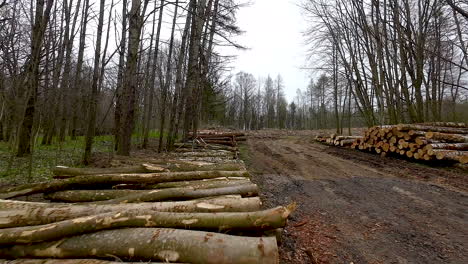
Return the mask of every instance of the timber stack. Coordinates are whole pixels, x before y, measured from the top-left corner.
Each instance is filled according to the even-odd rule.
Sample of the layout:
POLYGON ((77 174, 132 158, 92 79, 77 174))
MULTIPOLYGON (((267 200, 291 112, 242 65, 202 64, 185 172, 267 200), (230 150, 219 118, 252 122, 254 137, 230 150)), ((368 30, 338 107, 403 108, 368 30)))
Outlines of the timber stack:
MULTIPOLYGON (((392 153, 398 155, 417 160, 423 160, 427 161, 434 160, 444 160, 462 164, 468 164, 468 127, 465 123, 445 122, 434 122, 430 123, 389 125, 372 127, 366 130, 364 136, 356 139, 349 146, 354 149, 374 152, 384 156, 392 153)), ((333 134, 330 138, 320 137, 316 141, 331 143, 338 146, 332 138, 333 134)), ((344 145, 349 144, 346 140, 344 145)), ((335 138, 340 138, 340 136, 335 136, 335 138)))
POLYGON ((199 145, 217 144, 222 145, 233 147, 237 147, 238 142, 246 141, 246 135, 241 132, 229 132, 213 131, 207 130, 209 131, 199 131, 194 137, 194 134, 190 134, 189 138, 195 142, 199 145))
POLYGON ((361 136, 345 136, 334 134, 329 135, 331 136, 326 136, 322 135, 315 138, 316 141, 324 143, 328 145, 334 146, 349 147, 359 139, 363 139, 362 138, 361 136))
POLYGON ((23 263, 110 264, 116 261, 155 263, 159 262, 170 263, 278 263, 277 239, 295 205, 282 206, 262 211, 257 185, 252 183, 242 161, 234 159, 236 155, 224 145, 213 145, 214 149, 186 149, 180 145, 178 151, 157 161, 136 166, 116 168, 78 168, 58 167, 53 170, 55 179, 49 182, 15 187, 1 190, 0 197, 0 257, 6 259, 2 263, 23 263), (36 199, 46 199, 40 202, 23 201, 32 195, 36 199))

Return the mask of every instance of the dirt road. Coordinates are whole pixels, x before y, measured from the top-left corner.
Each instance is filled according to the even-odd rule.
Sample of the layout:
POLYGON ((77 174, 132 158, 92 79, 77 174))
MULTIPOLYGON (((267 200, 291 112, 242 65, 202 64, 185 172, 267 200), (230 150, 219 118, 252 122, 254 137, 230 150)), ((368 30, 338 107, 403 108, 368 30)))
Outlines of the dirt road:
POLYGON ((462 171, 434 168, 391 157, 383 158, 376 155, 348 149, 334 148, 310 142, 311 137, 294 137, 290 136, 280 139, 249 139, 247 143, 246 162, 253 174, 253 179, 261 188, 266 207, 268 207, 295 201, 299 206, 284 233, 281 249, 281 263, 468 263, 468 174, 462 171))

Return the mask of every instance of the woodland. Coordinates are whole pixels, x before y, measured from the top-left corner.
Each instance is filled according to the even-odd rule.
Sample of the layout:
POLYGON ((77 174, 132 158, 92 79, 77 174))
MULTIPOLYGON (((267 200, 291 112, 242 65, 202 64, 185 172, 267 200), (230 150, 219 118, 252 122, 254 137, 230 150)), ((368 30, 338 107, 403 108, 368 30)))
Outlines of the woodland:
POLYGON ((0 141, 7 156, 27 157, 37 148, 73 141, 79 142, 84 165, 90 162, 95 136, 105 136, 110 150, 120 155, 129 155, 132 147, 147 149, 151 140, 159 152, 172 149, 175 141, 187 139, 190 131, 196 132, 203 127, 220 127, 254 130, 269 128, 290 129, 311 129, 334 128, 340 133, 352 127, 369 127, 377 125, 434 121, 468 121, 468 93, 466 77, 468 59, 466 46, 468 17, 466 1, 436 0, 426 1, 420 0, 346 1, 305 0, 297 2, 308 28, 303 37, 310 52, 304 59, 311 67, 306 69, 312 76, 307 89, 297 91, 295 99, 288 101, 284 94, 285 86, 281 75, 258 77, 246 72, 232 72, 233 55, 223 53, 223 47, 247 49, 235 40, 245 29, 238 28, 236 13, 250 3, 233 0, 192 0, 188 1, 144 0, 40 0, 28 1, 4 0, 0 3, 0 141))

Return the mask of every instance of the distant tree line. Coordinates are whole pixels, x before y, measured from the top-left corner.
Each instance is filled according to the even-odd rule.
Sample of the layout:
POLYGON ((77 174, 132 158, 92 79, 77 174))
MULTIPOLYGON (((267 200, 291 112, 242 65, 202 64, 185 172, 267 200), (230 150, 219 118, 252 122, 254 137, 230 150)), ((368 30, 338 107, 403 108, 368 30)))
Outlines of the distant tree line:
MULTIPOLYGON (((304 14, 310 26, 305 35, 310 46, 311 60, 315 66, 312 71, 323 74, 315 84, 316 89, 313 94, 319 103, 317 112, 333 112, 335 126, 340 133, 356 109, 367 126, 402 123, 446 120, 457 121, 468 121, 468 91, 467 80, 468 60, 466 47, 468 18, 467 14, 468 6, 467 1, 422 0, 303 0, 301 6, 304 14)), ((323 122, 321 117, 318 122, 323 122)))

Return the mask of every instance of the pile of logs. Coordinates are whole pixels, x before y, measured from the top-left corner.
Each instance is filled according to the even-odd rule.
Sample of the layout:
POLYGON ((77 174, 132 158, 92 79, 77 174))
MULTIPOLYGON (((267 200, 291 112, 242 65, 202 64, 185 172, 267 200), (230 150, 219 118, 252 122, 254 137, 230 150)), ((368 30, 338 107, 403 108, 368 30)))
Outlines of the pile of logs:
POLYGON ((336 146, 349 147, 359 139, 362 139, 362 136, 344 136, 333 134, 329 135, 331 136, 324 136, 322 135, 315 138, 316 141, 324 143, 329 145, 336 146))
POLYGON ((445 160, 463 164, 468 164, 468 126, 464 123, 442 122, 431 122, 433 123, 411 124, 406 124, 379 126, 369 128, 365 133, 363 137, 357 137, 353 139, 343 136, 332 135, 329 137, 317 137, 315 140, 337 146, 347 146, 356 149, 375 152, 384 156, 391 153, 418 160, 445 160))
POLYGON ((278 207, 261 211, 261 202, 258 196, 258 187, 250 181, 249 175, 241 161, 235 160, 224 150, 189 149, 181 146, 171 161, 167 159, 131 167, 98 169, 58 167, 53 170, 55 179, 49 182, 15 187, 1 190, 0 195, 0 258, 17 260, 2 263, 28 263, 105 264, 126 261, 157 263, 152 261, 186 263, 278 263, 277 237, 295 206, 278 207), (209 162, 197 160, 207 153, 220 155, 222 162, 209 162), (50 202, 24 201, 26 197, 49 200, 50 202))
POLYGON ((188 138, 201 145, 213 144, 217 144, 234 147, 237 147, 237 142, 246 141, 246 137, 244 133, 238 132, 221 132, 211 131, 199 131, 194 138, 192 133, 188 138))

